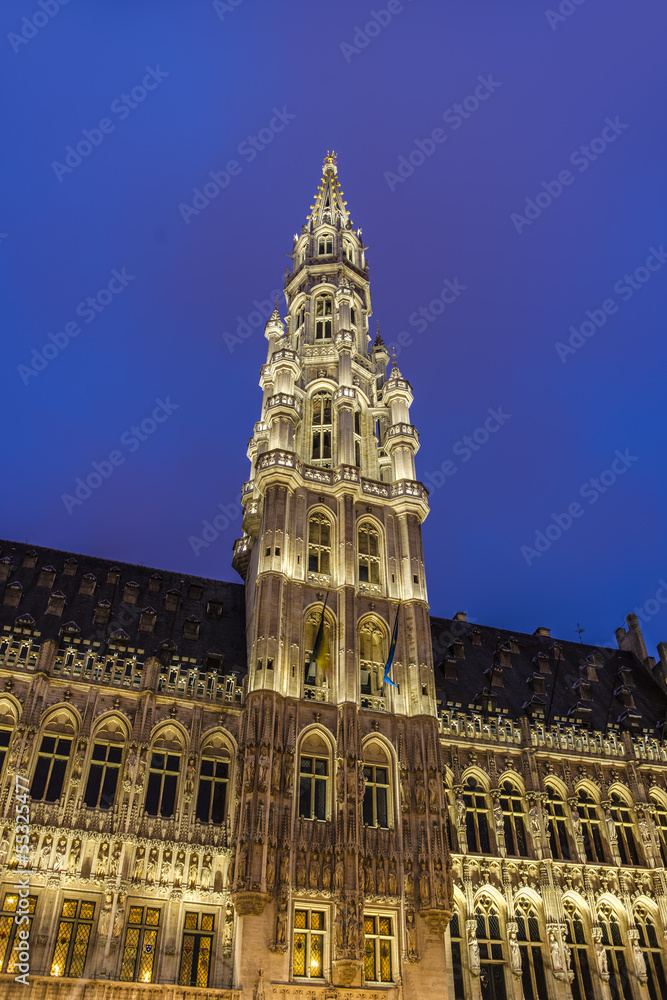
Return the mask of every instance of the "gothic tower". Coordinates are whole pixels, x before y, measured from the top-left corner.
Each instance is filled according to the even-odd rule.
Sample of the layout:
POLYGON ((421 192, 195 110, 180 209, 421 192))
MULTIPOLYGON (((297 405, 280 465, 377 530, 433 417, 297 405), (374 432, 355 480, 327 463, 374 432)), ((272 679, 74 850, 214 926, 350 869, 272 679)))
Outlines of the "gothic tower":
POLYGON ((341 189, 334 155, 327 155, 312 210, 293 243, 293 265, 285 277, 286 318, 276 309, 266 325, 267 359, 261 370, 262 410, 249 443, 250 478, 243 488, 243 535, 234 546, 234 565, 245 581, 248 664, 247 720, 240 737, 237 811, 232 834, 237 860, 230 882, 240 926, 236 944, 241 981, 252 980, 257 955, 247 937, 274 952, 264 967, 269 980, 286 981, 300 971, 289 967, 287 943, 304 920, 304 976, 322 964, 312 948, 331 949, 326 959, 336 984, 358 986, 403 981, 426 997, 438 984, 420 981, 431 962, 443 962, 443 930, 450 914, 449 859, 443 823, 444 800, 421 526, 428 512, 427 492, 414 473, 419 434, 409 420, 412 390, 394 362, 387 379, 388 352, 379 334, 371 345, 369 273, 361 229, 354 228, 341 189), (383 674, 398 614, 397 641, 389 685, 383 674), (313 920, 326 930, 320 942, 312 927, 313 920))

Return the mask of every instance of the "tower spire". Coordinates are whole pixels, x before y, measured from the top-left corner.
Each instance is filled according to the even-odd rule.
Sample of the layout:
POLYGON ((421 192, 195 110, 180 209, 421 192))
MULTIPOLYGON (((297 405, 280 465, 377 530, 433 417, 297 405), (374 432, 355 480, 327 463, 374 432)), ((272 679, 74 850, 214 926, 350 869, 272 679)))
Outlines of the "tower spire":
POLYGON ((337 158, 335 152, 328 152, 323 162, 321 178, 308 220, 315 227, 326 222, 336 226, 339 220, 342 228, 351 228, 352 223, 338 178, 338 171, 337 158))

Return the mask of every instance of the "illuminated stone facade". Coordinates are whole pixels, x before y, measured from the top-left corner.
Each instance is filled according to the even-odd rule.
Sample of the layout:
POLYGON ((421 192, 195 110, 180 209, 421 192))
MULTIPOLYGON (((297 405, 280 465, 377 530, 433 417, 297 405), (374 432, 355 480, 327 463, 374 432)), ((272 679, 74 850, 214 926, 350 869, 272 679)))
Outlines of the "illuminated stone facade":
POLYGON ((285 276, 286 317, 276 310, 265 327, 269 353, 261 372, 262 409, 249 444, 251 476, 243 489, 243 528, 232 561, 245 583, 224 583, 7 542, 1 543, 0 724, 0 997, 114 999, 158 997, 507 1000, 657 1000, 665 995, 667 817, 665 648, 657 664, 647 654, 635 616, 617 634, 617 651, 552 640, 546 628, 527 635, 429 616, 421 535, 428 494, 415 475, 418 433, 410 421, 411 387, 370 330, 369 275, 362 235, 350 220, 333 157, 327 157, 312 211, 293 244, 293 266, 285 276), (17 871, 24 856, 30 864, 30 988, 13 981, 17 871), (29 788, 30 826, 24 848, 15 839, 16 780, 29 788), (383 674, 398 614, 397 641, 389 685, 383 674))

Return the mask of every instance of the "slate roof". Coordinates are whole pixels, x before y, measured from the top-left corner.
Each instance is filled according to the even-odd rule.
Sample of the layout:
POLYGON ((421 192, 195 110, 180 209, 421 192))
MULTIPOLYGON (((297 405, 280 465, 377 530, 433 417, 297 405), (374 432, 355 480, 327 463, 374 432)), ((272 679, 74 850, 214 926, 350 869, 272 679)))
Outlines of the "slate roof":
POLYGON ((161 642, 172 641, 172 653, 204 664, 211 654, 222 655, 222 673, 238 672, 240 677, 247 673, 244 590, 243 584, 231 583, 8 541, 0 541, 0 576, 3 580, 10 566, 6 587, 17 582, 23 587, 18 607, 0 604, 0 626, 13 625, 19 616, 31 615, 42 640, 59 637, 64 626, 75 622, 82 637, 102 641, 125 635, 128 645, 145 650, 145 657, 156 654, 161 642), (154 610, 154 630, 150 632, 139 628, 141 616, 146 609, 154 610), (60 614, 46 613, 51 596, 64 595, 64 607, 60 614), (109 601, 110 611, 108 623, 95 622, 96 608, 109 601), (83 587, 95 585, 93 594, 80 592, 83 587), (177 610, 168 610, 167 604, 177 604, 177 610), (35 566, 23 565, 27 557, 35 566), (186 638, 186 634, 197 634, 197 638, 186 638), (137 602, 127 601, 134 596, 137 602))
MULTIPOLYGON (((99 641, 120 640, 145 651, 145 658, 158 653, 162 643, 172 643, 170 653, 205 665, 222 656, 220 673, 238 672, 239 680, 247 673, 244 585, 199 577, 9 541, 0 541, 0 592, 19 582, 22 588, 18 606, 0 602, 0 629, 28 614, 44 639, 60 637, 65 627, 78 627, 83 638, 99 641), (95 621, 96 609, 109 607, 109 622, 95 621), (140 628, 142 613, 154 623, 153 632, 140 628), (50 603, 60 609, 60 613, 46 613, 50 603)), ((520 633, 458 620, 432 617, 431 622, 437 696, 443 708, 480 708, 485 712, 503 712, 515 719, 524 714, 554 722, 569 720, 589 724, 594 730, 604 730, 609 723, 654 731, 667 717, 667 694, 633 653, 562 640, 545 635, 520 633)))
POLYGON ((655 730, 667 717, 667 694, 633 652, 588 645, 537 634, 527 634, 451 619, 431 617, 437 697, 444 708, 460 707, 463 712, 474 706, 488 711, 490 700, 494 711, 507 713, 513 719, 525 714, 555 722, 581 722, 603 732, 610 723, 636 729, 655 730))

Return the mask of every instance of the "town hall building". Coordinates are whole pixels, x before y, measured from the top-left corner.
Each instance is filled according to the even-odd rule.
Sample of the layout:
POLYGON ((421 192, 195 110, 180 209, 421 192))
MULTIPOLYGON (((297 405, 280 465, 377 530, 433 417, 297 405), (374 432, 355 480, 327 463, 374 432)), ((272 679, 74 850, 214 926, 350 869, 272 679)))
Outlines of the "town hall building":
POLYGON ((667 644, 649 657, 636 614, 617 633, 617 650, 560 640, 542 626, 529 634, 430 615, 421 528, 430 507, 415 464, 420 436, 411 421, 412 387, 371 327, 369 268, 361 231, 352 224, 333 156, 328 155, 310 214, 294 239, 285 285, 285 316, 276 308, 266 325, 267 356, 259 374, 263 400, 248 446, 250 475, 242 490, 243 520, 232 563, 243 583, 228 583, 6 541, 0 550, 0 998, 47 1000, 293 1000, 661 1000, 667 996, 667 644))

